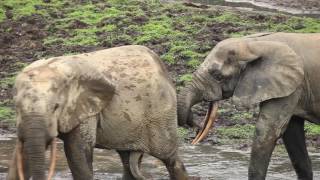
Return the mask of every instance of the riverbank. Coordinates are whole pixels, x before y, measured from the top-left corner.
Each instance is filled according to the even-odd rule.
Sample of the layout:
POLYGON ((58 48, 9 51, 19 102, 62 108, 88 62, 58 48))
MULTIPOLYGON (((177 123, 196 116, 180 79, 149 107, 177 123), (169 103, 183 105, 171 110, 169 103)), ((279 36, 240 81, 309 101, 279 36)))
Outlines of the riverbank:
MULTIPOLYGON (((320 19, 296 17, 277 13, 248 11, 226 7, 214 6, 207 8, 198 8, 186 6, 181 3, 153 1, 144 1, 132 0, 128 1, 116 0, 84 2, 58 1, 27 0, 22 2, 6 2, 0 5, 0 123, 2 127, 1 133, 14 132, 14 116, 12 96, 13 85, 16 74, 24 67, 37 59, 92 51, 100 49, 132 44, 144 45, 155 51, 165 63, 178 90, 190 80, 191 74, 199 65, 210 51, 219 41, 231 37, 237 37, 258 32, 270 31, 275 32, 320 32, 320 19)), ((214 129, 206 142, 214 144, 232 144, 236 142, 244 146, 249 143, 254 131, 254 126, 257 110, 243 111, 236 110, 229 101, 223 101, 220 107, 218 120, 214 129)), ((320 127, 308 124, 306 129, 310 145, 319 141, 320 127)), ((205 114, 207 104, 203 103, 194 108, 196 118, 200 120, 205 114)), ((195 135, 191 130, 179 129, 180 134, 187 142, 195 135)))
POLYGON ((260 2, 267 3, 273 6, 278 6, 288 8, 292 8, 299 9, 305 11, 320 11, 320 1, 316 0, 302 0, 304 1, 298 0, 254 0, 254 2, 260 2))

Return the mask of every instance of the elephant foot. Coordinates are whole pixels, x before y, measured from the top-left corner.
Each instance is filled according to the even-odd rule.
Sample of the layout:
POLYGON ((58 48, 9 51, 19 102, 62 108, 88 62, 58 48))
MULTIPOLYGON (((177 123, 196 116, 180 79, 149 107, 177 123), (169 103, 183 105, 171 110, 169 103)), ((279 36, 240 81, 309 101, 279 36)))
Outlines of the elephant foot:
POLYGON ((173 180, 186 180, 188 179, 188 175, 184 166, 184 165, 177 154, 176 152, 173 157, 172 155, 170 158, 163 160, 162 160, 166 166, 167 170, 169 171, 170 179, 173 180))

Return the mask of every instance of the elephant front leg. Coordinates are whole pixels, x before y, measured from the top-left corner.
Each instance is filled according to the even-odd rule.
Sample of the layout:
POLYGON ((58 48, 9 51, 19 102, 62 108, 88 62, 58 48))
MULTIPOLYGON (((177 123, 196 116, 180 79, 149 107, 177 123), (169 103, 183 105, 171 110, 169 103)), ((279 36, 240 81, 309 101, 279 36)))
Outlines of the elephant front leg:
POLYGON ((299 180, 311 180, 313 179, 313 175, 311 161, 308 155, 305 140, 304 123, 304 119, 294 116, 293 116, 290 121, 287 129, 282 137, 286 148, 292 163, 297 175, 299 180))
POLYGON ((73 179, 78 180, 88 180, 93 179, 93 168, 92 164, 93 160, 93 150, 95 145, 96 131, 96 120, 94 119, 89 120, 81 124, 70 132, 61 136, 64 142, 64 146, 65 152, 68 162, 70 168, 72 173, 73 179))
MULTIPOLYGON (((17 158, 17 147, 16 147, 13 154, 13 157, 10 163, 8 172, 6 180, 17 180, 19 179, 18 175, 17 158)), ((24 177, 24 179, 30 179, 29 166, 27 162, 26 155, 23 151, 22 157, 23 159, 23 165, 22 165, 24 177)))
POLYGON ((266 176, 267 170, 272 153, 276 144, 277 139, 279 139, 286 129, 289 121, 291 117, 299 99, 298 93, 294 93, 287 97, 269 100, 261 103, 260 106, 260 111, 258 120, 256 124, 256 128, 252 146, 248 175, 250 180, 264 180, 266 176))

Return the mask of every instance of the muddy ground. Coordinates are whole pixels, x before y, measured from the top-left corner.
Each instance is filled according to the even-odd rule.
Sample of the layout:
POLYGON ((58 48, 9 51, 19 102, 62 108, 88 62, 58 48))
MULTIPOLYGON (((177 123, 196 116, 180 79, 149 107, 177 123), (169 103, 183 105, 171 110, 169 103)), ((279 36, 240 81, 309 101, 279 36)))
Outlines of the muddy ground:
MULTIPOLYGON (((61 29, 55 29, 53 18, 64 18, 63 12, 55 11, 49 12, 50 18, 35 14, 15 19, 11 9, 8 7, 5 14, 7 19, 0 23, 0 79, 7 79, 14 76, 24 66, 38 59, 48 57, 65 55, 64 54, 89 52, 96 50, 130 44, 132 43, 127 39, 123 38, 116 39, 110 43, 105 39, 108 35, 101 33, 97 33, 98 41, 103 42, 96 45, 76 45, 66 46, 61 43, 57 42, 49 44, 44 44, 45 39, 49 36, 57 35, 61 38, 68 38, 70 35, 67 30, 61 29)), ((192 34, 192 37, 196 43, 207 43, 196 51, 199 53, 206 53, 220 41, 229 37, 231 33, 239 33, 248 30, 263 31, 265 27, 256 25, 246 25, 242 26, 229 22, 209 22, 197 33, 192 34)), ((220 103, 220 114, 216 126, 233 126, 237 124, 243 125, 246 124, 254 124, 257 114, 257 109, 251 109, 249 112, 245 110, 241 111, 237 110, 228 100, 220 103)), ((177 78, 184 74, 193 72, 195 68, 186 65, 183 56, 177 56, 180 60, 173 64, 166 62, 167 67, 173 80, 178 87, 184 86, 185 82, 179 81, 177 78)), ((288 16, 276 15, 250 13, 242 12, 242 16, 255 21, 271 21, 275 23, 284 23, 288 18, 288 16)), ((12 96, 12 82, 5 85, 0 86, 0 101, 4 106, 13 107, 12 96)), ((169 46, 165 43, 169 38, 164 38, 157 41, 147 41, 142 44, 147 46, 160 55, 168 53, 169 46)), ((195 116, 199 121, 204 117, 207 107, 207 103, 202 103, 194 108, 195 116)), ((148 22, 148 16, 139 16, 131 17, 130 23, 141 26, 148 22)), ((15 128, 10 121, 2 121, 0 133, 14 132, 15 128)), ((172 18, 182 16, 193 12, 185 12, 178 9, 167 9, 168 16, 172 18)), ((66 29, 84 29, 90 25, 78 20, 70 24, 66 29)), ((204 12, 196 10, 197 14, 206 13, 210 16, 214 16, 223 13, 223 10, 203 10, 204 12)), ((106 19, 100 22, 97 27, 112 23, 116 24, 120 19, 112 18, 114 19, 106 19)), ((213 131, 211 136, 206 142, 214 144, 218 143, 217 136, 213 131)), ((174 23, 174 30, 185 31, 183 25, 178 23, 174 23)), ((187 142, 191 140, 195 134, 194 130, 189 132, 186 138, 187 142)), ((128 31, 127 35, 134 37, 140 34, 134 31, 128 31)), ((147 15, 151 16, 154 12, 150 9, 144 9, 147 15)), ((311 142, 317 142, 319 138, 315 136, 311 142)), ((118 24, 118 28, 124 27, 125 25, 118 24)), ((195 20, 203 21, 200 18, 195 20)), ((143 9, 144 7, 142 3, 141 8, 143 9)))
POLYGON ((319 11, 320 9, 320 1, 318 0, 253 0, 256 2, 262 2, 267 3, 274 6, 279 6, 293 8, 305 10, 310 10, 319 11))

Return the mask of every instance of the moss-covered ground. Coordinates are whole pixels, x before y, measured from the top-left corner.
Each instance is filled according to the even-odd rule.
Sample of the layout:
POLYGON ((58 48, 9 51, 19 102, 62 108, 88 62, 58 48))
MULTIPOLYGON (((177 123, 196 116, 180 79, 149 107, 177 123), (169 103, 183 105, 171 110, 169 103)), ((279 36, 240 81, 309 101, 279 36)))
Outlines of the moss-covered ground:
MULTIPOLYGON (((171 3, 154 0, 150 1, 136 0, 106 0, 84 1, 58 0, 8 0, 0 2, 0 60, 1 64, 0 71, 0 121, 14 122, 14 115, 12 107, 12 89, 15 75, 26 65, 41 58, 92 51, 99 49, 131 44, 145 45, 155 51, 166 64, 176 84, 178 89, 191 79, 191 73, 196 69, 216 43, 228 37, 238 37, 257 32, 280 32, 299 32, 304 33, 320 31, 320 19, 297 17, 279 14, 249 12, 213 7, 207 9, 195 8, 186 6, 181 3, 171 3)), ((242 112, 230 114, 230 109, 220 109, 220 113, 225 119, 229 117, 229 122, 235 122, 231 126, 221 126, 216 132, 220 137, 244 139, 251 137, 253 132, 253 114, 242 112)), ((320 134, 320 127, 308 123, 306 130, 308 135, 313 136, 320 134)), ((185 130, 179 130, 180 134, 185 134, 185 130)))

